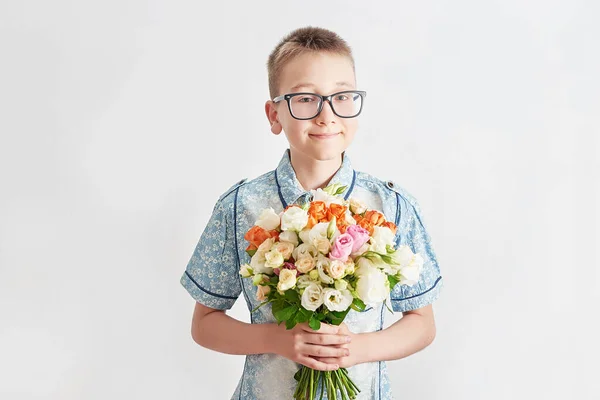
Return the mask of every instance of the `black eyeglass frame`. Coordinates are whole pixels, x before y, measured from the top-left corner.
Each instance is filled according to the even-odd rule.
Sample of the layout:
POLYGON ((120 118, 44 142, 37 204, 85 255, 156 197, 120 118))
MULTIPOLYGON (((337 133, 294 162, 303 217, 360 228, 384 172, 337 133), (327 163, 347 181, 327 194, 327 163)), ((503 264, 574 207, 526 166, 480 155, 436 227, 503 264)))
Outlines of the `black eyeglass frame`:
POLYGON ((309 120, 317 117, 321 113, 325 101, 329 101, 330 106, 332 110, 335 115, 341 118, 354 118, 358 116, 361 112, 363 108, 366 95, 366 91, 352 90, 348 90, 344 91, 338 92, 325 96, 314 93, 306 92, 302 92, 290 93, 278 96, 273 99, 273 103, 277 103, 283 100, 286 100, 290 114, 294 118, 298 120, 309 120), (294 97, 299 95, 312 95, 320 98, 320 103, 317 111, 315 115, 311 117, 307 118, 300 118, 295 116, 292 110, 291 104, 290 100, 294 97), (332 102, 332 97, 346 93, 358 94, 361 98, 361 103, 360 108, 356 114, 352 116, 344 116, 340 115, 336 112, 332 102))

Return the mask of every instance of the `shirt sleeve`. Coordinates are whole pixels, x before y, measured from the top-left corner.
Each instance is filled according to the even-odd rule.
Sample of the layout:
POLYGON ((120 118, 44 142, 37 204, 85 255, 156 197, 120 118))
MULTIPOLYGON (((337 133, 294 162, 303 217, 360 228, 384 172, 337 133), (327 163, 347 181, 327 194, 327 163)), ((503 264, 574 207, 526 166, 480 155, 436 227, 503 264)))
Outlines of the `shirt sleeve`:
POLYGON ((221 310, 230 309, 234 304, 241 292, 241 283, 239 277, 239 266, 235 234, 234 204, 230 197, 226 199, 219 199, 215 205, 211 216, 202 234, 188 263, 185 271, 181 277, 180 282, 183 286, 196 301, 208 307, 221 310))
POLYGON ((430 236, 426 230, 422 214, 418 203, 413 198, 412 202, 405 201, 401 216, 400 226, 398 228, 399 241, 398 246, 403 245, 408 245, 414 253, 419 253, 424 258, 423 268, 418 282, 412 286, 397 284, 392 291, 390 297, 393 310, 397 312, 403 312, 423 307, 428 305, 438 298, 443 282, 440 270, 432 244, 430 236))

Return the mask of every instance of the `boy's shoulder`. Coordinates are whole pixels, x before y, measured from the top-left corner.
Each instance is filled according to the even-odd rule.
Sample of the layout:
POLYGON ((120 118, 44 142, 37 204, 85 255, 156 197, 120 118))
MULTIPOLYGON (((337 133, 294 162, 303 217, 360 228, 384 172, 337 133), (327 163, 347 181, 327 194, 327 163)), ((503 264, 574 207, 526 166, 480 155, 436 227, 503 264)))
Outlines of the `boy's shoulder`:
POLYGON ((253 189, 257 189, 262 185, 268 184, 272 178, 273 174, 273 171, 269 171, 257 177, 251 179, 249 178, 244 178, 239 181, 235 183, 222 193, 219 197, 219 201, 226 201, 234 198, 234 195, 237 189, 243 186, 250 187, 253 189))

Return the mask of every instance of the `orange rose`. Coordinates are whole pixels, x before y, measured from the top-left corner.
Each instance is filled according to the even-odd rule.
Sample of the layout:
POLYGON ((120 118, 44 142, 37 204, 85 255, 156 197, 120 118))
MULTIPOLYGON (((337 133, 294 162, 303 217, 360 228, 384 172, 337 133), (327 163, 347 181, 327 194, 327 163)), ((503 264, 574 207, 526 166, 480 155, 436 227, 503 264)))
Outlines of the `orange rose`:
POLYGON ((321 221, 322 219, 326 217, 327 211, 327 207, 324 201, 315 201, 311 202, 308 210, 309 220, 311 216, 312 217, 317 221, 321 221))
POLYGON ((362 218, 358 224, 360 226, 367 230, 371 236, 373 235, 374 231, 374 225, 371 221, 366 218, 362 218))
POLYGON ((275 239, 275 241, 277 241, 279 240, 279 236, 280 232, 276 229, 272 230, 267 232, 271 235, 269 236, 275 239))
POLYGON ((378 226, 382 224, 386 221, 384 215, 379 212, 375 210, 368 210, 370 211, 366 211, 364 218, 371 222, 373 225, 378 226))
POLYGON ((339 230, 342 234, 346 232, 346 229, 351 225, 344 220, 336 220, 336 225, 339 230))
POLYGON ((339 205, 341 204, 331 203, 328 210, 327 211, 327 220, 329 221, 335 216, 338 221, 340 220, 344 221, 345 219, 345 214, 347 210, 347 206, 339 205))
POLYGON ((258 248, 265 240, 273 236, 272 233, 273 231, 270 232, 261 227, 257 225, 255 225, 245 234, 244 239, 248 241, 252 245, 258 248))
POLYGON ((395 234, 397 230, 397 226, 392 222, 386 221, 380 226, 387 227, 395 234))
POLYGON ((308 218, 308 222, 306 226, 306 228, 310 229, 311 228, 315 226, 319 221, 319 220, 314 217, 315 216, 309 214, 308 218))

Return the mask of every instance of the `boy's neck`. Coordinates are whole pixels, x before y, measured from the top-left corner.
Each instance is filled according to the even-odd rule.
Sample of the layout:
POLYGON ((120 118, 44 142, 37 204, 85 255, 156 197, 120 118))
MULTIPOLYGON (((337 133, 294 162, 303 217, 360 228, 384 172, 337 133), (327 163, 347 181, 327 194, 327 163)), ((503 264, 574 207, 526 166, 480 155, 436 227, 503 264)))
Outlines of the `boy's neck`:
POLYGON ((304 190, 307 191, 326 187, 327 185, 342 165, 342 153, 335 158, 330 160, 316 160, 311 158, 305 157, 300 153, 294 152, 294 150, 290 148, 290 161, 296 175, 296 177, 304 190))

